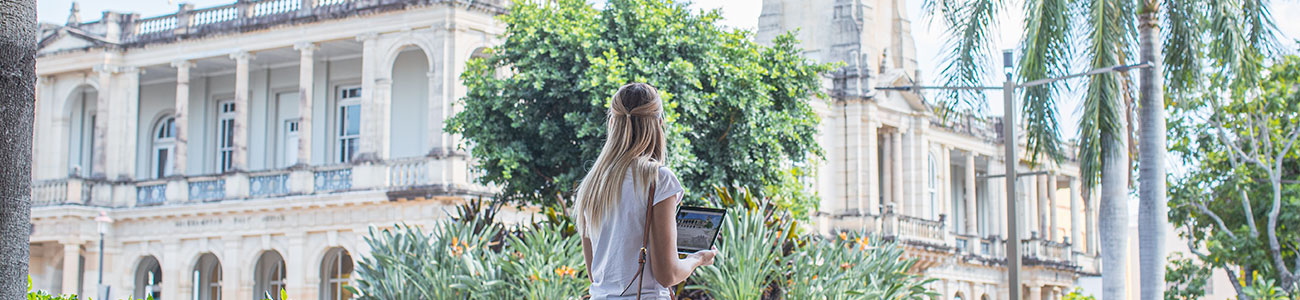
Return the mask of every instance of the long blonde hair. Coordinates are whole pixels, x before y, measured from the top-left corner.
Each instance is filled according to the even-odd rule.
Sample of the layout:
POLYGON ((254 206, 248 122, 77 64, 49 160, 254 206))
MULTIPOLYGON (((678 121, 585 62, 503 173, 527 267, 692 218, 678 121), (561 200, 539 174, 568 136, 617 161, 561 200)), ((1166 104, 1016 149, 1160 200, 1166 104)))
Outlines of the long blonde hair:
POLYGON ((666 140, 663 126, 662 101, 656 88, 644 83, 630 83, 619 88, 611 98, 607 124, 607 139, 596 161, 578 187, 573 211, 579 233, 586 237, 590 233, 599 234, 602 222, 620 205, 622 184, 629 169, 633 170, 635 193, 640 195, 642 188, 657 180, 658 169, 664 161, 666 149, 666 140))

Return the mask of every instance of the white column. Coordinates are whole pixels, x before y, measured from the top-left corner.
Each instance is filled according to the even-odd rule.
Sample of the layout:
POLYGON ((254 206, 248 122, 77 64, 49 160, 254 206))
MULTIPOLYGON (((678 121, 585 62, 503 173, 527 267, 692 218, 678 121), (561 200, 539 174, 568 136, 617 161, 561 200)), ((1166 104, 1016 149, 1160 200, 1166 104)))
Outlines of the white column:
POLYGON ((909 215, 912 213, 905 210, 903 196, 903 175, 902 166, 903 162, 902 147, 902 136, 900 130, 896 129, 891 135, 891 145, 893 149, 891 150, 892 158, 892 162, 891 166, 893 172, 891 182, 894 185, 891 187, 892 199, 896 212, 900 215, 909 215))
MULTIPOLYGON (((947 145, 940 145, 940 151, 939 172, 942 174, 939 182, 939 199, 938 204, 940 213, 945 215, 948 220, 955 220, 954 210, 951 206, 951 200, 952 194, 951 185, 952 181, 951 168, 951 147, 947 145)), ((953 228, 949 231, 954 231, 959 224, 951 223, 947 223, 953 228)))
POLYGON ((291 299, 308 299, 311 291, 306 279, 314 273, 310 271, 311 259, 300 259, 311 256, 307 252, 305 247, 306 241, 306 234, 301 231, 292 231, 287 234, 289 247, 283 257, 298 257, 299 259, 285 259, 285 264, 287 274, 299 274, 295 276, 287 276, 286 281, 286 291, 289 295, 291 299))
POLYGON ((105 178, 110 174, 106 172, 107 164, 106 162, 107 156, 106 152, 108 135, 107 133, 110 115, 109 111, 110 107, 109 103, 113 92, 112 85, 112 77, 115 68, 108 65, 99 65, 94 68, 98 76, 99 89, 97 91, 96 107, 93 127, 92 148, 91 177, 96 178, 105 178))
POLYGON ((188 109, 190 89, 190 70, 195 64, 187 60, 179 60, 172 63, 172 66, 176 68, 177 73, 176 82, 176 92, 174 104, 174 132, 175 139, 173 153, 173 175, 183 176, 187 174, 188 150, 188 109))
POLYGON ((426 77, 428 81, 426 100, 428 104, 426 130, 428 133, 430 152, 439 152, 449 156, 456 147, 450 143, 449 134, 444 128, 445 121, 451 117, 451 101, 442 101, 438 94, 438 84, 442 81, 437 71, 433 70, 433 63, 429 62, 431 70, 426 73, 426 77))
POLYGON ((80 264, 80 244, 71 241, 63 243, 63 252, 62 281, 61 294, 77 294, 78 290, 77 282, 81 275, 79 268, 80 264))
POLYGON ((1088 237, 1087 246, 1087 252, 1092 255, 1097 255, 1099 250, 1098 219, 1098 211, 1099 189, 1095 184, 1092 190, 1091 196, 1087 201, 1089 202, 1085 206, 1087 210, 1085 216, 1087 222, 1086 229, 1088 237))
POLYGON ((361 133, 358 149, 353 159, 360 161, 367 161, 376 160, 381 150, 381 123, 387 123, 376 119, 380 118, 379 108, 376 102, 376 84, 379 79, 377 67, 379 57, 379 53, 377 44, 378 34, 374 33, 367 33, 358 36, 357 40, 362 42, 362 68, 361 133))
POLYGON ((975 153, 967 150, 965 164, 965 183, 966 221, 966 233, 972 235, 978 235, 978 218, 977 201, 975 183, 975 153))
POLYGON ((880 214, 881 212, 879 205, 880 201, 880 184, 881 180, 880 175, 880 160, 878 159, 879 141, 878 129, 881 124, 873 119, 867 122, 865 137, 866 139, 866 160, 867 172, 866 182, 867 194, 864 200, 870 214, 880 214))
POLYGON ((1079 182, 1078 178, 1070 177, 1069 181, 1070 205, 1070 220, 1071 232, 1070 241, 1075 252, 1084 252, 1081 225, 1084 209, 1080 195, 1079 182))
POLYGON ((1047 227, 1045 198, 1047 197, 1046 186, 1046 175, 1035 175, 1033 178, 1036 193, 1029 204, 1033 209, 1034 214, 1032 216, 1035 221, 1032 229, 1037 232, 1037 236, 1041 238, 1046 237, 1046 232, 1045 227, 1047 227))
MULTIPOLYGON (((887 131, 880 134, 882 140, 880 149, 881 181, 880 187, 881 191, 881 199, 882 207, 893 203, 893 166, 894 162, 893 159, 892 134, 887 131)), ((893 211, 897 213, 899 209, 895 208, 893 211)))
POLYGON ((1028 299, 1033 300, 1042 300, 1042 286, 1032 285, 1029 288, 1028 299))
POLYGON ((234 104, 236 112, 234 122, 234 140, 233 169, 240 171, 248 171, 248 130, 249 112, 251 108, 249 104, 250 89, 249 82, 249 64, 253 56, 250 52, 240 51, 229 55, 232 59, 236 60, 234 104))
POLYGON ((115 153, 109 153, 110 171, 118 179, 134 179, 138 178, 136 170, 139 109, 139 81, 140 69, 130 66, 118 67, 118 78, 114 88, 119 90, 113 93, 112 110, 116 111, 110 120, 109 133, 109 144, 111 148, 116 143, 115 153))
POLYGON ((298 160, 295 164, 302 165, 309 165, 312 160, 312 146, 313 129, 312 125, 314 80, 314 51, 319 48, 316 44, 308 42, 295 44, 294 48, 300 52, 299 81, 298 93, 299 97, 298 102, 299 111, 297 156, 298 160))
POLYGON ((222 277, 221 285, 222 289, 221 294, 221 300, 228 300, 247 299, 252 287, 246 283, 254 280, 244 280, 244 274, 240 270, 251 270, 251 268, 246 268, 245 264, 250 264, 255 265, 256 262, 250 262, 246 261, 240 257, 241 249, 241 241, 238 235, 233 236, 226 236, 222 238, 224 261, 221 261, 222 277))
MULTIPOLYGON (((853 171, 845 173, 845 181, 851 183, 844 187, 847 193, 843 204, 837 203, 833 207, 848 210, 854 210, 863 213, 867 212, 867 198, 864 184, 868 162, 865 156, 849 156, 845 162, 853 171)), ((863 132, 864 108, 860 101, 848 101, 845 105, 845 113, 846 135, 844 147, 856 151, 865 150, 863 132)))
POLYGON ((1048 234, 1044 235, 1052 241, 1061 242, 1061 237, 1058 231, 1058 217, 1057 213, 1058 209, 1057 194, 1057 178, 1055 171, 1051 171, 1048 176, 1047 182, 1048 202, 1048 209, 1049 227, 1048 234))

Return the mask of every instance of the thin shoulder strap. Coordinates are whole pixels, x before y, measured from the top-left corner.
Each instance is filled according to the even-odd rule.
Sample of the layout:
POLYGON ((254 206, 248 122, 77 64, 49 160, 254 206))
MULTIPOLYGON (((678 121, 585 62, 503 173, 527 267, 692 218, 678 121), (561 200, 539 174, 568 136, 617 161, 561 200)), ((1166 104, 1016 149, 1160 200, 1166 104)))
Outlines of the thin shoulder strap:
POLYGON ((652 181, 649 187, 648 195, 646 203, 646 215, 645 226, 643 232, 643 242, 639 251, 638 266, 637 272, 633 279, 623 291, 620 295, 625 294, 634 283, 639 287, 636 293, 636 299, 641 300, 641 287, 643 286, 644 276, 642 276, 647 258, 647 246, 653 218, 653 205, 655 198, 655 183, 652 181))

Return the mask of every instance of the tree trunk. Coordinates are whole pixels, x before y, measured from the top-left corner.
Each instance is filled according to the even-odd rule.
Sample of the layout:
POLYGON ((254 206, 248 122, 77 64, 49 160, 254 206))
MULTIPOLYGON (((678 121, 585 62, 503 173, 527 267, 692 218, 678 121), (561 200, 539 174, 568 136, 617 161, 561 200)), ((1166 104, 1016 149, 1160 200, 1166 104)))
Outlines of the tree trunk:
POLYGON ((1161 42, 1159 35, 1158 4, 1148 3, 1140 16, 1139 27, 1140 53, 1141 60, 1152 64, 1152 67, 1141 70, 1139 76, 1140 141, 1139 192, 1139 241, 1140 299, 1164 299, 1166 250, 1165 243, 1168 220, 1168 210, 1166 195, 1166 126, 1164 106, 1161 42))
POLYGON ((1124 118, 1116 118, 1120 124, 1118 132, 1111 133, 1103 132, 1101 137, 1102 153, 1101 196, 1099 206, 1099 226, 1102 266, 1102 282, 1103 292, 1100 299, 1128 299, 1126 294, 1128 281, 1125 276, 1128 263, 1128 238, 1130 234, 1128 230, 1128 182, 1129 174, 1127 138, 1128 126, 1124 118))
POLYGON ((36 15, 36 0, 5 0, 0 5, 0 299, 25 299, 29 259, 31 162, 35 91, 36 15))

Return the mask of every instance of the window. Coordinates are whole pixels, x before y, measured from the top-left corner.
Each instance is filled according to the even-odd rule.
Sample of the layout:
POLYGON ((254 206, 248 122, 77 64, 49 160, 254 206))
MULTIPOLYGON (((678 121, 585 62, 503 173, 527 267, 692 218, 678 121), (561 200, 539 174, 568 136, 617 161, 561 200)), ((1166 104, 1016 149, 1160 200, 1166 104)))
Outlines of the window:
POLYGON ((325 259, 322 263, 322 278, 325 284, 321 284, 321 299, 335 300, 350 299, 352 296, 346 288, 353 270, 353 262, 347 250, 340 248, 334 248, 327 252, 325 259))
POLYGON ((152 256, 147 256, 141 260, 137 268, 135 279, 135 284, 134 297, 138 299, 144 299, 150 297, 154 299, 161 299, 162 291, 161 287, 162 273, 159 262, 152 256))
POLYGON ((257 263, 254 294, 252 299, 262 299, 285 300, 280 298, 280 291, 285 289, 285 262, 278 252, 274 251, 267 251, 261 255, 257 263))
POLYGON ((217 168, 218 172, 226 172, 232 170, 234 166, 233 164, 234 144, 235 139, 234 135, 235 127, 236 105, 232 100, 218 101, 218 110, 217 139, 216 143, 217 147, 217 168))
POLYGON ((201 256, 193 271, 193 294, 196 300, 217 300, 221 299, 221 290, 222 274, 221 265, 217 258, 212 253, 206 253, 201 256))
POLYGON ((171 175, 173 169, 175 146, 175 119, 169 116, 162 119, 155 128, 153 136, 153 150, 152 169, 154 178, 162 178, 171 175))
POLYGON ((344 163, 350 162, 356 153, 358 145, 360 133, 361 111, 360 99, 361 95, 361 87, 348 87, 340 88, 337 114, 338 120, 338 129, 336 134, 338 141, 337 162, 344 163))
POLYGON ((287 167, 295 165, 298 161, 299 141, 299 123, 300 119, 294 119, 290 120, 286 120, 284 126, 284 140, 283 155, 284 159, 282 163, 282 167, 287 167))

